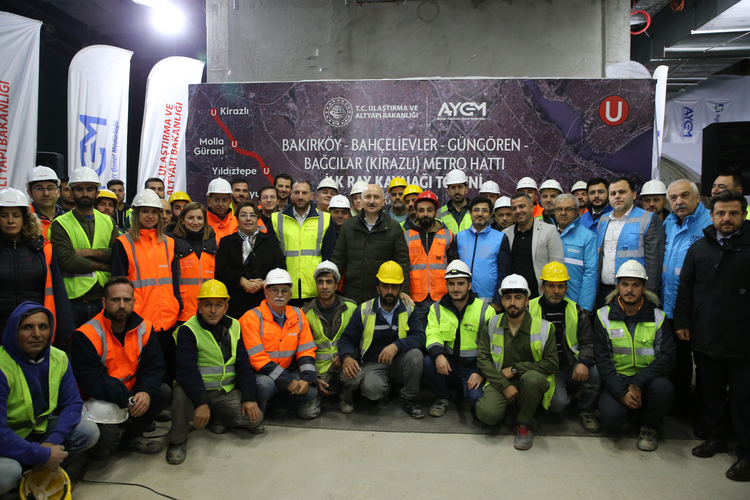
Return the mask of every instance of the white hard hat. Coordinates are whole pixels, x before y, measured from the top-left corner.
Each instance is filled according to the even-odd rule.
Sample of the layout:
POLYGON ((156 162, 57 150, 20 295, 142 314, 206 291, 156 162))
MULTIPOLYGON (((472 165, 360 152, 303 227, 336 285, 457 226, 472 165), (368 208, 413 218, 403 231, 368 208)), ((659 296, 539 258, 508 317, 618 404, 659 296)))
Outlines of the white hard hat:
POLYGON ((517 191, 523 188, 531 188, 537 190, 538 190, 537 183, 532 178, 528 177, 523 177, 517 184, 517 191))
POLYGON ((70 177, 68 182, 68 186, 72 188, 74 185, 82 183, 93 183, 100 187, 101 182, 99 177, 93 169, 86 167, 81 167, 74 170, 70 177))
POLYGON ((498 209, 499 208, 512 208, 511 204, 511 200, 510 198, 506 196, 502 196, 496 200, 494 206, 494 210, 498 209))
POLYGON ((338 193, 338 187, 337 183, 334 178, 329 177, 325 177, 327 178, 322 179, 318 185, 316 190, 319 190, 323 188, 328 188, 335 189, 338 193))
POLYGON ((364 189, 367 185, 367 182, 363 181, 359 180, 361 181, 356 181, 353 185, 350 192, 350 196, 355 194, 359 194, 361 195, 364 189))
POLYGON ((164 208, 162 205, 162 200, 155 191, 149 189, 145 189, 136 195, 133 200, 131 204, 132 208, 143 207, 151 207, 160 209, 164 208))
POLYGON ((98 424, 119 424, 124 422, 128 419, 129 413, 127 408, 121 408, 116 404, 92 398, 83 403, 82 419, 87 419, 98 424))
POLYGON ((445 175, 444 180, 444 185, 446 186, 460 184, 468 184, 468 179, 466 175, 463 171, 454 169, 449 172, 445 175))
POLYGON ((572 193, 579 190, 587 190, 587 183, 583 181, 578 181, 572 186, 571 190, 571 194, 572 193))
POLYGON ((558 191, 563 194, 563 190, 561 186, 558 181, 550 179, 545 181, 544 181, 539 189, 540 191, 546 189, 554 189, 558 191))
POLYGON ((278 268, 269 271, 265 279, 265 288, 271 285, 284 284, 292 285, 292 279, 289 273, 285 270, 278 268))
POLYGON ((349 200, 346 196, 342 195, 336 195, 331 198, 329 205, 329 210, 334 208, 351 209, 351 205, 349 200))
POLYGON ((645 183, 642 187, 640 194, 641 196, 652 195, 667 195, 667 189, 666 185, 662 182, 658 180, 652 180, 645 183))
POLYGON ((340 282, 340 274, 337 266, 332 262, 326 260, 317 265, 316 269, 314 270, 313 277, 315 279, 317 279, 318 275, 324 273, 332 273, 336 282, 340 282))
POLYGON ((208 197, 212 194, 231 194, 232 192, 231 184, 227 180, 220 178, 216 178, 211 181, 208 186, 207 195, 208 197))
POLYGON ((502 282, 500 288, 500 293, 502 294, 504 290, 521 290, 525 291, 526 295, 530 295, 530 291, 528 287, 528 283, 523 276, 516 274, 512 274, 505 277, 502 282))
POLYGON ((493 181, 485 181, 481 186, 479 190, 479 194, 486 193, 496 194, 499 195, 500 191, 498 184, 493 181))
POLYGON ((470 278, 473 276, 468 265, 459 259, 455 259, 447 266, 444 277, 445 279, 465 277, 470 278))
POLYGON ((44 166, 36 166, 29 171, 27 175, 27 181, 26 185, 27 189, 31 183, 35 182, 46 181, 55 182, 59 188, 60 184, 60 180, 54 170, 48 167, 44 166))
POLYGON ((635 278, 639 278, 645 280, 649 280, 644 267, 641 263, 635 260, 628 260, 620 266, 617 272, 616 277, 617 279, 625 277, 635 278))
POLYGON ((7 188, 0 191, 0 207, 29 207, 29 200, 26 194, 19 190, 12 188, 7 188))

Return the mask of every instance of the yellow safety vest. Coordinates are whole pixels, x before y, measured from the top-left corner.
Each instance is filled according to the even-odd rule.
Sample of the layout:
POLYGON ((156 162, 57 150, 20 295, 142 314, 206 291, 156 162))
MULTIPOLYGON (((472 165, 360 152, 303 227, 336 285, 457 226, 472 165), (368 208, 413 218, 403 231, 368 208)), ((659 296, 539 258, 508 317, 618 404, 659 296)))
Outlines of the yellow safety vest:
POLYGON ((456 333, 460 326, 460 336, 459 357, 476 358, 478 354, 479 332, 481 325, 487 321, 495 315, 495 310, 486 302, 476 297, 473 302, 467 306, 461 324, 458 324, 458 319, 454 313, 448 309, 441 306, 439 302, 435 302, 429 310, 426 331, 426 345, 428 350, 434 346, 442 346, 448 354, 453 355, 456 333))
POLYGON ((337 332, 332 340, 327 338, 323 332, 323 326, 321 321, 312 308, 305 313, 309 322, 316 348, 315 356, 317 369, 320 374, 324 374, 328 372, 333 361, 334 356, 338 354, 338 342, 351 317, 353 312, 356 308, 356 303, 349 300, 345 300, 346 310, 342 312, 341 324, 337 332))
MULTIPOLYGON (((577 303, 564 297, 564 299, 568 304, 565 309, 565 329, 567 344, 576 357, 579 355, 579 348, 577 336, 578 317, 577 310, 577 303)), ((533 316, 543 319, 541 306, 539 302, 541 296, 533 299, 529 302, 529 313, 533 316)))
MULTIPOLYGON (((371 299, 362 304, 361 309, 361 317, 364 328, 362 338, 360 342, 360 353, 363 358, 370 346, 376 329, 391 329, 389 325, 376 326, 376 315, 373 311, 374 303, 376 299, 371 299)), ((399 313, 398 330, 398 336, 400 340, 407 336, 409 328, 408 323, 408 319, 414 310, 414 306, 408 306, 404 304, 406 310, 399 313)))
MULTIPOLYGON (((242 334, 238 320, 233 319, 229 332, 231 340, 231 357, 225 362, 221 349, 213 335, 201 326, 196 314, 182 325, 189 328, 195 336, 198 353, 198 367, 206 390, 217 390, 222 389, 227 393, 232 391, 235 386, 235 374, 236 346, 242 334)), ((177 342, 179 327, 172 333, 177 342)))
POLYGON ((612 348, 614 365, 618 373, 625 376, 633 376, 653 362, 655 355, 654 344, 656 331, 661 328, 666 314, 661 310, 655 307, 655 315, 654 322, 639 322, 636 327, 635 336, 631 335, 624 321, 610 321, 609 316, 610 306, 605 306, 597 311, 598 316, 608 333, 612 348))

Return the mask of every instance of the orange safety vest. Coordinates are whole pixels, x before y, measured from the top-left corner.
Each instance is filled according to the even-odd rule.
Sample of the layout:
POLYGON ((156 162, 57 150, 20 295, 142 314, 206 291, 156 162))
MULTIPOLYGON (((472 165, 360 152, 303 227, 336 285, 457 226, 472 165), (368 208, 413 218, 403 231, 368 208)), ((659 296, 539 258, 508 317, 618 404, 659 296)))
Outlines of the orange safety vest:
MULTIPOLYGON (((39 221, 41 225, 42 231, 42 235, 44 238, 45 242, 48 241, 48 231, 49 227, 52 222, 52 221, 46 219, 42 219, 42 217, 38 216, 39 221)), ((32 213, 36 213, 34 209, 33 204, 30 204, 30 212, 32 213)))
POLYGON ((267 228, 263 221, 261 217, 259 216, 257 225, 258 231, 263 233, 267 233, 267 228))
POLYGON ((181 270, 179 288, 183 304, 183 308, 177 317, 177 321, 186 321, 196 314, 197 310, 197 298, 201 284, 205 281, 214 279, 215 269, 215 255, 203 250, 199 259, 194 251, 188 255, 180 259, 180 268, 181 270))
POLYGON ((119 380, 124 383, 128 390, 132 389, 136 381, 135 376, 139 368, 140 356, 144 345, 149 341, 152 325, 149 321, 144 319, 136 328, 126 332, 124 346, 112 335, 111 321, 105 317, 103 310, 97 315, 76 331, 83 334, 91 341, 107 370, 108 375, 119 380))
POLYGON ((214 229, 217 246, 223 237, 230 235, 236 232, 238 228, 238 222, 234 215, 230 210, 223 220, 221 220, 214 214, 210 211, 207 211, 208 224, 214 229))
POLYGON ((405 232, 405 236, 408 247, 411 266, 410 277, 410 296, 416 303, 425 300, 428 296, 434 301, 438 301, 447 293, 446 282, 444 277, 447 264, 446 251, 453 239, 453 235, 447 227, 444 226, 436 232, 428 253, 424 249, 419 231, 412 229, 405 232))
MULTIPOLYGON (((54 295, 54 291, 52 281, 51 268, 51 264, 53 253, 51 243, 45 239, 43 246, 43 251, 45 258, 47 270, 46 274, 44 306, 51 311, 55 320, 55 330, 57 330, 58 324, 56 314, 54 295)), ((54 342, 55 333, 53 331, 52 342, 54 342)))
MULTIPOLYGON (((306 315, 298 308, 287 305, 285 311, 286 320, 283 329, 276 323, 265 299, 259 306, 246 312, 239 321, 242 333, 243 342, 253 368, 257 372, 270 362, 274 362, 284 369, 289 367, 293 360, 301 357, 308 356, 312 358, 310 366, 300 365, 300 371, 310 371, 315 372, 315 355, 316 347, 306 315)), ((275 377, 271 373, 271 378, 275 379, 282 371, 278 372, 275 377)))
POLYGON ((538 204, 537 203, 534 207, 532 215, 534 219, 539 218, 543 217, 544 209, 543 207, 538 204))
POLYGON ((121 243, 127 255, 129 264, 127 277, 133 284, 135 288, 135 303, 133 311, 143 318, 150 321, 156 331, 162 331, 170 329, 175 325, 179 312, 179 303, 174 294, 171 264, 174 257, 174 241, 171 237, 165 236, 163 241, 156 241, 156 229, 141 229, 140 234, 140 239, 137 243, 131 239, 129 232, 117 238, 121 243))

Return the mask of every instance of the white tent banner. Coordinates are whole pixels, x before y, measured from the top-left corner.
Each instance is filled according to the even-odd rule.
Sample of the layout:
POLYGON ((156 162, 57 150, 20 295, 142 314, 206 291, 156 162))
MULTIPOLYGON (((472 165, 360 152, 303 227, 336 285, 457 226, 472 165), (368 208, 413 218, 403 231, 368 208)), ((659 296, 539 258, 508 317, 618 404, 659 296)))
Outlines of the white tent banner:
POLYGON ((148 79, 140 149, 138 177, 139 190, 148 178, 157 177, 164 180, 166 197, 177 191, 186 191, 185 133, 188 113, 188 85, 201 83, 204 62, 184 57, 169 57, 157 63, 150 72, 148 79))
POLYGON ((36 158, 39 73, 40 21, 34 20, 0 11, 0 81, 0 189, 14 187, 25 191, 26 173, 35 166, 36 158))
POLYGON ((95 45, 83 49, 77 53, 70 64, 68 80, 68 165, 69 173, 82 166, 94 169, 100 177, 102 185, 111 179, 125 179, 127 162, 128 96, 129 87, 131 51, 104 45, 95 45))

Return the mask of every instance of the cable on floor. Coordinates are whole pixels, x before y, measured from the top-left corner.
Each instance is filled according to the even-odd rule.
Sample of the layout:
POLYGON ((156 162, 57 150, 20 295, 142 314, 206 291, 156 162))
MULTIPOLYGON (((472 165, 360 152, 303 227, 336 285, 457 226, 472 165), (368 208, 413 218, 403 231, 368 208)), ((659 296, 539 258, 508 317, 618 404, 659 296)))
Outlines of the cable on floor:
POLYGON ((159 492, 147 486, 141 484, 133 483, 117 482, 103 481, 89 480, 82 477, 81 482, 85 484, 110 485, 133 486, 143 488, 148 490, 159 496, 172 500, 179 500, 179 499, 159 492))

